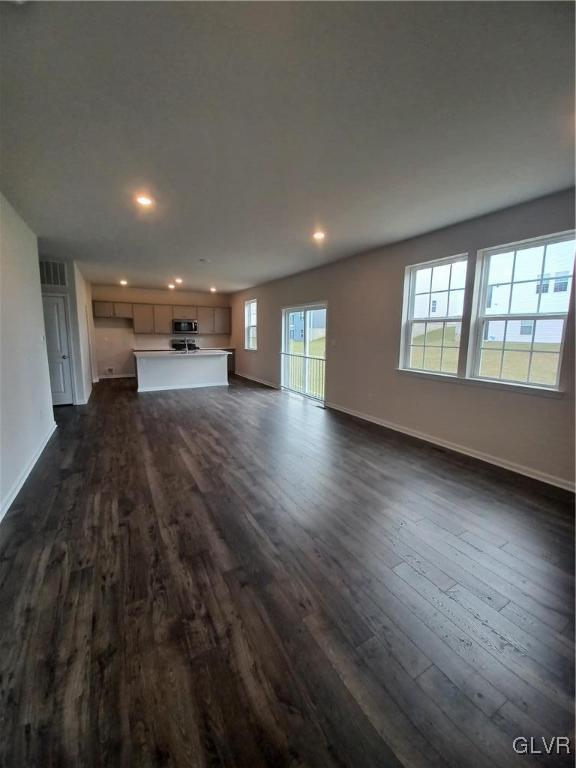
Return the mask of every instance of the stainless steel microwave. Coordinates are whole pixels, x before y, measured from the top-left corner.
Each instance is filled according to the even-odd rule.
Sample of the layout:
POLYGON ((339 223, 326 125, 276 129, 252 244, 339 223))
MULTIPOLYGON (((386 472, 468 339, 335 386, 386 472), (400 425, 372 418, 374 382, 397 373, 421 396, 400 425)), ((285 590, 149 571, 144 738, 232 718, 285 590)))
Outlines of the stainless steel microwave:
POLYGON ((177 334, 194 334, 198 333, 198 324, 196 320, 183 320, 173 319, 172 324, 172 333, 177 334))

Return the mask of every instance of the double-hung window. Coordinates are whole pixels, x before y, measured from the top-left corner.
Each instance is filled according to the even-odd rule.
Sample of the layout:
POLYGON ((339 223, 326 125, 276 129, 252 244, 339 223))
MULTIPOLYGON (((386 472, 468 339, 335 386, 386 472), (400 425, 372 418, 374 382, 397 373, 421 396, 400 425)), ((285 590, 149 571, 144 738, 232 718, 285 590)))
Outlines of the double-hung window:
POLYGON ((558 389, 563 345, 572 288, 576 248, 575 232, 568 232, 481 250, 477 254, 474 285, 468 282, 474 298, 464 301, 468 256, 463 255, 407 267, 405 284, 403 326, 400 368, 466 379, 498 382, 542 389, 558 389), (461 338, 467 339, 467 348, 461 348, 461 338))
POLYGON ((467 255, 460 255, 455 257, 440 260, 410 267, 407 272, 407 289, 405 299, 405 315, 403 354, 402 368, 455 375, 458 370, 467 263, 467 255))
POLYGON ((253 299, 245 302, 245 350, 257 350, 257 300, 253 299))
POLYGON ((572 233, 564 236, 541 238, 527 242, 486 250, 480 253, 480 287, 474 334, 475 348, 473 352, 470 373, 474 378, 503 381, 557 389, 558 384, 561 354, 571 289, 576 244, 572 233))

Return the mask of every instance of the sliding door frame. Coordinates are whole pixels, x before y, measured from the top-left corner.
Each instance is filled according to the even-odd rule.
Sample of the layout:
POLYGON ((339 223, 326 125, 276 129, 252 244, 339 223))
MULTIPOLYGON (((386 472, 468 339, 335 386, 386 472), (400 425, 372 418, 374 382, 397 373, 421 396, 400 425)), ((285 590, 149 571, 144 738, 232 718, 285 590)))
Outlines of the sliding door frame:
MULTIPOLYGON (((281 388, 291 392, 296 392, 317 402, 325 403, 326 399, 327 370, 328 364, 329 314, 329 305, 328 301, 316 301, 300 305, 289 305, 281 308, 282 327, 281 332, 280 373, 281 388), (312 395, 292 389, 286 386, 284 382, 284 355, 289 354, 288 349, 288 327, 287 318, 290 312, 304 312, 319 309, 326 309, 326 323, 325 327, 326 331, 325 352, 324 358, 313 358, 315 359, 324 360, 324 394, 323 398, 317 398, 312 395)), ((305 314, 304 347, 304 356, 307 365, 308 354, 306 355, 307 336, 306 317, 305 314)), ((308 380, 308 373, 306 372, 306 383, 308 380)))

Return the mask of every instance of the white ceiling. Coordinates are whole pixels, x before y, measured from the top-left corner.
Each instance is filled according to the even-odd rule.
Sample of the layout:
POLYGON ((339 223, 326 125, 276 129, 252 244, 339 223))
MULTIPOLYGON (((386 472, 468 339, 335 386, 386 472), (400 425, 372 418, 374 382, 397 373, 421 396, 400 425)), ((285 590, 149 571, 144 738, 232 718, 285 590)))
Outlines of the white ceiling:
POLYGON ((89 280, 115 284, 123 276, 133 285, 161 286, 178 274, 190 289, 236 290, 573 185, 574 83, 574 9, 572 3, 161 3, 33 3, 1 3, 1 188, 39 235, 43 254, 79 259, 89 280), (134 192, 149 190, 158 202, 145 216, 132 205, 134 192), (326 244, 319 248, 310 237, 317 225, 327 230, 326 244))

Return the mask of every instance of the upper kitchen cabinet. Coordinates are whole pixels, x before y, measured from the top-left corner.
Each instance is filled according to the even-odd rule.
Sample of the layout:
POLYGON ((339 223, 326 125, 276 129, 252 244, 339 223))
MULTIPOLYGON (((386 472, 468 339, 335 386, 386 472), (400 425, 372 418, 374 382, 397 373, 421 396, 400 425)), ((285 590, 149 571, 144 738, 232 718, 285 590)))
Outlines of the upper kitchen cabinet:
POLYGON ((160 305, 156 304, 153 306, 154 328, 154 333, 159 334, 172 334, 172 329, 173 309, 172 305, 160 305))
POLYGON ((179 305, 177 306, 173 306, 173 318, 179 320, 197 320, 197 307, 193 306, 185 306, 179 305))
POLYGON ((94 318, 110 318, 114 316, 114 307, 113 302, 101 301, 93 301, 94 318))
POLYGON ((216 307, 214 310, 214 334, 223 334, 227 335, 231 333, 231 311, 230 307, 216 307))
POLYGON ((133 317, 134 333, 154 333, 154 305, 148 304, 133 304, 133 317))
POLYGON ((214 333, 215 321, 215 312, 213 307, 198 307, 198 313, 197 317, 198 327, 198 334, 210 334, 214 333))
POLYGON ((114 302, 114 317, 118 318, 131 319, 133 316, 133 305, 130 303, 118 302, 114 302))
POLYGON ((94 318, 112 318, 133 319, 134 334, 159 334, 168 335, 172 334, 172 320, 196 320, 198 324, 198 335, 231 335, 231 307, 206 307, 187 305, 176 305, 103 301, 99 300, 93 302, 94 318))

